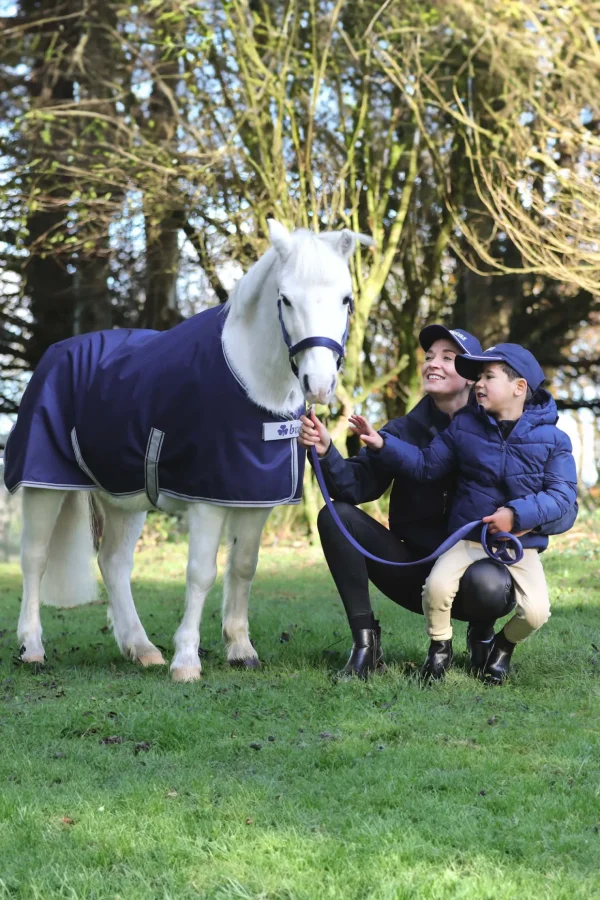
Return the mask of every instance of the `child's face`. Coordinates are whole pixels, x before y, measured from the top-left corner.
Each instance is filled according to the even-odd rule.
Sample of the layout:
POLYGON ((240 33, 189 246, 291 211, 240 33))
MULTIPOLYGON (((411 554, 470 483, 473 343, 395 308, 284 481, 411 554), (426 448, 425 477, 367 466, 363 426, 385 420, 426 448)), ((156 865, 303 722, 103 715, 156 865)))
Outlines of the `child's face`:
POLYGON ((489 413, 499 413, 520 405, 524 405, 527 385, 525 379, 521 378, 511 381, 499 363, 486 363, 480 376, 475 385, 475 393, 477 402, 489 413))

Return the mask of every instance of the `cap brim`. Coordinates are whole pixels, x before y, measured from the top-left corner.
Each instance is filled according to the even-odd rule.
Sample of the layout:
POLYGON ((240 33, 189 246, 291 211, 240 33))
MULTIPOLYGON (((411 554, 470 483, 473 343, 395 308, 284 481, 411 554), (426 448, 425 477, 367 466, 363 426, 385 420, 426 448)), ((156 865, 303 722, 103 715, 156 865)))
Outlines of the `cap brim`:
POLYGON ((468 380, 476 380, 480 373, 484 363, 502 362, 504 361, 501 357, 481 356, 472 356, 468 355, 458 355, 455 359, 455 368, 457 373, 468 380))
POLYGON ((422 329, 419 335, 419 341, 422 348, 427 352, 435 341, 441 339, 445 339, 449 340, 458 346, 465 353, 469 353, 466 347, 447 327, 437 324, 433 324, 422 329))

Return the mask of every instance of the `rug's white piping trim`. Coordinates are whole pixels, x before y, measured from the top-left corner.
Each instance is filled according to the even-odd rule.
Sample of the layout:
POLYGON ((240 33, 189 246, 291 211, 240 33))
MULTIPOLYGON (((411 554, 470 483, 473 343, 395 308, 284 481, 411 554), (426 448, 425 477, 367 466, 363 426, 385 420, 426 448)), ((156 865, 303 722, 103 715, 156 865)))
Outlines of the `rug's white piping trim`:
POLYGON ((79 445, 76 432, 76 427, 71 430, 71 440, 74 453, 78 464, 84 473, 93 481, 95 485, 105 493, 114 497, 120 497, 139 496, 144 490, 139 490, 120 493, 114 493, 105 489, 95 477, 83 459, 79 445))

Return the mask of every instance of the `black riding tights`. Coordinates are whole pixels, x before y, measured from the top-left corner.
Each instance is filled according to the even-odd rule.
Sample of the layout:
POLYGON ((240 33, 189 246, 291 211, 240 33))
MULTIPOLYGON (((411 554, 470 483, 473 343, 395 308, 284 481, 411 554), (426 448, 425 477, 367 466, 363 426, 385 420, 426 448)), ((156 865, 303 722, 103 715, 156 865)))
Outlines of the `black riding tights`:
MULTIPOLYGON (((351 628, 368 628, 373 620, 369 591, 369 581, 392 601, 410 611, 422 614, 421 589, 433 565, 417 566, 403 569, 374 562, 366 558, 350 544, 337 527, 327 507, 323 507, 318 518, 318 528, 325 557, 345 608, 351 628)), ((489 631, 496 619, 506 615, 516 606, 512 579, 506 567, 491 560, 481 560, 472 564, 463 576, 452 609, 452 618, 472 623, 483 631, 489 631)), ((375 555, 396 562, 410 561, 412 557, 404 543, 386 528, 357 507, 341 502, 335 502, 335 508, 346 527, 361 546, 375 555)))

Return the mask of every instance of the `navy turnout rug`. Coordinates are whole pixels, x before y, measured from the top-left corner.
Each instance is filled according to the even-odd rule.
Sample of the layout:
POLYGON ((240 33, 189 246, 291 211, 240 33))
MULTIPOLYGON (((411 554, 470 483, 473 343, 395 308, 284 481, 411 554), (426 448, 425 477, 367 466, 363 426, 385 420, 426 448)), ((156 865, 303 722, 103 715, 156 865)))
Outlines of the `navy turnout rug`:
POLYGON ((100 488, 111 495, 123 497, 145 491, 154 506, 161 494, 191 502, 201 501, 230 506, 265 507, 300 502, 305 455, 296 442, 303 407, 288 418, 269 413, 252 402, 226 357, 221 336, 228 309, 217 306, 196 315, 167 332, 133 329, 102 331, 74 337, 51 346, 40 361, 25 392, 16 423, 5 448, 5 484, 12 493, 22 486, 77 490, 100 488))

